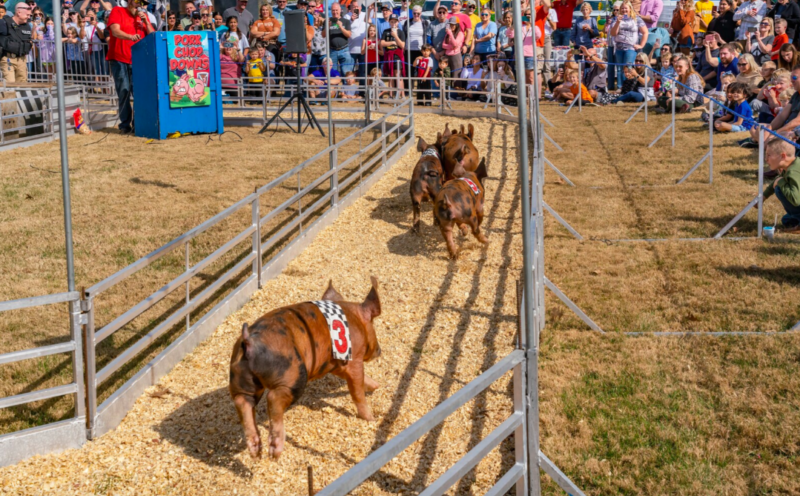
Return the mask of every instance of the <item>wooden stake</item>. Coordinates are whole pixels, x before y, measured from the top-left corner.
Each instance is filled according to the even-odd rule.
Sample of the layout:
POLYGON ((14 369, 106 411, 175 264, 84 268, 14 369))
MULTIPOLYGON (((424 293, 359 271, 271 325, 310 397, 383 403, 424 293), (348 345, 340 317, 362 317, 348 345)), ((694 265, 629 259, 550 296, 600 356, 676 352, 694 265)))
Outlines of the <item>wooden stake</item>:
POLYGON ((313 469, 311 465, 308 465, 307 469, 308 471, 308 488, 309 496, 314 496, 315 492, 314 490, 313 473, 313 469))

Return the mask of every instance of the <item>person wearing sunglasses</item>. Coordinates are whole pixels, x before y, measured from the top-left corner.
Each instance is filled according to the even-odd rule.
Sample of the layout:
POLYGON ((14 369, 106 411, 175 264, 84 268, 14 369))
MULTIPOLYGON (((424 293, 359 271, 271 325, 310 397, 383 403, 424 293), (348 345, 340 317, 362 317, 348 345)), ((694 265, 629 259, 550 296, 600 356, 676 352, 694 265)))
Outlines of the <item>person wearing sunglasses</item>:
POLYGON ((407 42, 409 46, 409 59, 412 63, 422 56, 422 48, 426 43, 426 33, 428 33, 430 22, 426 20, 422 19, 422 7, 418 5, 413 7, 411 17, 403 26, 407 42))
MULTIPOLYGON (((452 0, 450 7, 450 12, 446 15, 447 19, 456 18, 459 25, 459 30, 464 34, 465 38, 464 42, 461 48, 462 55, 468 53, 468 47, 472 45, 473 31, 473 23, 470 17, 461 11, 462 5, 461 0, 452 0)), ((438 0, 433 10, 435 12, 439 12, 440 1, 438 0)), ((455 66, 451 58, 451 65, 455 73, 455 66)), ((462 63, 458 63, 459 70, 462 65, 462 63)))
POLYGON ((489 8, 484 8, 481 12, 480 18, 481 22, 476 25, 474 31, 474 42, 472 48, 472 53, 480 57, 481 62, 484 62, 489 56, 493 56, 497 54, 496 47, 496 40, 498 29, 496 23, 490 20, 490 12, 489 8))
MULTIPOLYGON (((472 27, 473 35, 474 37, 474 30, 477 25, 481 22, 481 18, 477 9, 476 11, 476 5, 474 0, 466 0, 464 3, 464 8, 466 12, 470 19, 472 27)), ((474 43, 471 44, 474 45, 474 43)))
POLYGON ((764 17, 759 25, 758 29, 748 37, 745 47, 745 52, 752 54, 756 62, 760 65, 771 59, 771 54, 773 46, 773 41, 775 37, 773 33, 773 18, 764 17))
POLYGON ((79 8, 81 12, 86 12, 89 10, 93 10, 98 13, 105 11, 109 11, 113 9, 113 5, 109 2, 105 0, 84 0, 80 3, 79 8))
MULTIPOLYGON (((605 26, 604 29, 606 34, 607 44, 607 61, 615 61, 615 48, 614 37, 610 35, 612 29, 617 20, 622 2, 623 1, 619 0, 613 4, 611 13, 606 16, 605 26)), ((608 74, 608 89, 613 91, 617 89, 617 65, 609 65, 607 70, 608 74)))
POLYGON ((166 22, 164 26, 164 31, 177 31, 181 30, 181 27, 177 20, 177 15, 171 10, 167 12, 166 18, 166 22))

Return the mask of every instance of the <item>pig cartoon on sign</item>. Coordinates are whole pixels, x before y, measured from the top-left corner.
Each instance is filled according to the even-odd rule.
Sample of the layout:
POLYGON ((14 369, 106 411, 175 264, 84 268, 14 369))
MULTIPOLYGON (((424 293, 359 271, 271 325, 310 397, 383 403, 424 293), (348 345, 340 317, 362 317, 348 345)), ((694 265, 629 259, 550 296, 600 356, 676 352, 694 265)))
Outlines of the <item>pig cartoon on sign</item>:
POLYGON ((180 101, 185 96, 195 103, 201 100, 205 95, 205 86, 201 80, 189 77, 188 73, 186 73, 178 80, 173 84, 171 98, 174 101, 180 101))
POLYGON ((231 359, 229 391, 244 429, 245 437, 250 454, 254 459, 260 456, 262 446, 256 422, 256 406, 266 391, 270 424, 269 456, 277 459, 284 449, 285 435, 283 419, 284 411, 300 397, 307 383, 330 373, 346 380, 350 394, 356 406, 358 417, 368 421, 375 420, 364 395, 380 387, 378 383, 364 373, 364 363, 380 356, 381 352, 372 322, 381 312, 377 278, 372 277, 370 291, 362 303, 345 302, 330 282, 320 301, 301 303, 280 308, 265 314, 251 325, 243 324, 242 333, 235 343, 231 359))

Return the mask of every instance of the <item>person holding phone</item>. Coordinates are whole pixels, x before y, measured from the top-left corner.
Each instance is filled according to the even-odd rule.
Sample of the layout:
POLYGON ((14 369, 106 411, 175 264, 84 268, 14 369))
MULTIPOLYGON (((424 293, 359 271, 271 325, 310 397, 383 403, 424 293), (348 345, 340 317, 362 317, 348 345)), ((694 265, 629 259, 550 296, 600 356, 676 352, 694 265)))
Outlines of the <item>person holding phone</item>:
POLYGON ((762 18, 766 15, 766 3, 762 0, 750 0, 742 3, 736 10, 733 17, 735 21, 739 21, 740 25, 737 34, 737 40, 747 40, 749 36, 757 31, 762 18))
POLYGON ((710 24, 707 30, 707 35, 715 33, 717 39, 724 43, 733 42, 736 38, 736 22, 734 19, 734 10, 736 7, 734 0, 720 0, 717 14, 710 24))
POLYGON ((713 19, 716 8, 714 4, 711 0, 698 0, 695 4, 695 13, 697 25, 697 32, 704 34, 707 32, 708 26, 713 19))
POLYGON ((773 20, 765 16, 759 25, 758 30, 749 37, 745 46, 745 52, 752 54, 756 62, 760 65, 769 60, 770 60, 774 37, 773 32, 773 20))
MULTIPOLYGON (((631 2, 627 0, 622 5, 616 21, 611 29, 610 36, 614 37, 615 53, 615 62, 618 64, 624 64, 628 65, 633 63, 635 59, 637 51, 641 51, 647 41, 649 33, 644 22, 636 13, 633 8, 631 2)), ((622 71, 617 71, 617 83, 621 88, 625 78, 622 71)))
POLYGON ((783 19, 787 24, 785 32, 789 43, 793 42, 798 25, 800 25, 800 6, 795 1, 785 0, 778 0, 771 9, 767 12, 766 17, 773 19, 777 29, 777 21, 783 19))
POLYGON ((677 50, 686 55, 689 54, 694 43, 694 33, 697 27, 697 15, 690 0, 680 0, 674 11, 670 27, 668 33, 676 39, 678 43, 677 50))

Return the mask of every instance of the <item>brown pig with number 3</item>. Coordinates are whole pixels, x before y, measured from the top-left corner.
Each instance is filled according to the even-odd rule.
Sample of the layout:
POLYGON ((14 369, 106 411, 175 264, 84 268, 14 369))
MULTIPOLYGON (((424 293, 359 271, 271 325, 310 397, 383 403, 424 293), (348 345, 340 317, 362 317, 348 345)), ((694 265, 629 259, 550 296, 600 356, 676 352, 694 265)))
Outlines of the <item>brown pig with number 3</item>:
POLYGON ((229 391, 244 429, 247 446, 252 457, 259 458, 262 447, 256 421, 256 405, 266 391, 270 423, 269 456, 277 459, 284 449, 285 435, 283 420, 284 411, 300 397, 307 383, 330 373, 346 380, 350 394, 356 406, 358 417, 368 421, 374 420, 364 394, 378 388, 379 384, 365 374, 364 363, 380 356, 381 352, 372 322, 381 312, 377 278, 371 277, 372 288, 362 303, 345 302, 330 282, 320 301, 300 303, 271 311, 254 322, 252 326, 243 323, 242 334, 235 343, 231 359, 229 391))

